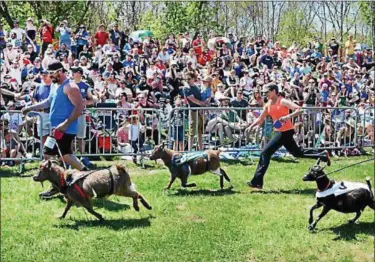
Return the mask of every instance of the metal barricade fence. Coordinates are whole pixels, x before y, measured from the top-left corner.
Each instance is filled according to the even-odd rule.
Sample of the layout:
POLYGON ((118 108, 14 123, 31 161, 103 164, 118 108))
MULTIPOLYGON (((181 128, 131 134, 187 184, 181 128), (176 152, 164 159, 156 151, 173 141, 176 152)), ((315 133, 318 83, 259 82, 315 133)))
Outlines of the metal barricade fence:
POLYGON ((28 112, 25 117, 19 110, 0 110, 0 160, 1 164, 7 164, 8 161, 12 161, 16 163, 20 163, 20 172, 22 172, 24 162, 29 161, 43 160, 43 145, 41 141, 40 135, 43 134, 43 115, 39 112, 28 112))
POLYGON ((74 151, 77 156, 87 157, 114 156, 127 156, 134 157, 139 156, 143 157, 146 150, 151 150, 153 146, 160 143, 162 134, 161 125, 161 113, 159 109, 143 108, 88 108, 83 115, 78 119, 79 123, 78 132, 74 142, 74 151))
POLYGON ((370 147, 374 148, 375 146, 374 141, 375 131, 374 133, 375 121, 375 108, 373 107, 369 107, 362 110, 359 110, 359 117, 358 121, 359 129, 359 136, 360 140, 359 142, 362 147, 370 147))
POLYGON ((358 113, 357 109, 350 107, 302 107, 303 114, 294 118, 293 122, 295 130, 295 139, 298 145, 305 149, 335 150, 336 151, 347 148, 352 148, 357 146, 357 125, 358 113))
MULTIPOLYGON (((180 107, 172 109, 170 113, 169 121, 170 123, 168 139, 168 143, 177 151, 183 152, 187 151, 219 148, 224 151, 260 151, 269 140, 273 133, 273 122, 270 117, 266 117, 264 122, 261 126, 251 130, 248 128, 251 124, 262 113, 262 108, 256 107, 245 107, 241 108, 227 107, 180 107)), ((295 138, 298 145, 306 149, 324 149, 339 150, 345 148, 356 147, 356 136, 358 112, 356 109, 348 107, 335 108, 309 107, 302 107, 303 113, 292 120, 295 130, 295 138)))

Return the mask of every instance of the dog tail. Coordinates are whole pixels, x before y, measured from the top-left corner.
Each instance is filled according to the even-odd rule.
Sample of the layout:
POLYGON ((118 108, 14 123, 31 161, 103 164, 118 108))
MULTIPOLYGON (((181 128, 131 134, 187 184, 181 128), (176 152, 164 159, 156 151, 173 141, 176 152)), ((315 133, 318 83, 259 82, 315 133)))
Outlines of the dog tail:
POLYGON ((371 185, 370 178, 371 177, 367 177, 366 180, 367 184, 369 188, 369 190, 371 194, 372 199, 374 200, 374 196, 371 185))

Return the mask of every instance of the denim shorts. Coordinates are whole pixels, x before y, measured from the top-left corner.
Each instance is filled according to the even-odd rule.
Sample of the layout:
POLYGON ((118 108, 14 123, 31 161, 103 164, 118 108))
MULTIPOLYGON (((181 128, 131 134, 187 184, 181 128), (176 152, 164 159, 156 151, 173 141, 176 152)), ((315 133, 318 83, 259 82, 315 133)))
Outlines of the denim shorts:
POLYGON ((184 127, 182 126, 174 126, 173 129, 173 137, 174 141, 183 142, 184 138, 184 127))

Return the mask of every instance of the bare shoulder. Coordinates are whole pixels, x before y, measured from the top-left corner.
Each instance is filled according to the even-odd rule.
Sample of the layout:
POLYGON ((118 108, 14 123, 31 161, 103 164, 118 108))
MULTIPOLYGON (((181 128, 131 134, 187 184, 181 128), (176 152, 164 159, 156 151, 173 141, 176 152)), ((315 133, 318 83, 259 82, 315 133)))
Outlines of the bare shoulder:
POLYGON ((77 90, 79 91, 79 88, 76 83, 73 82, 75 81, 69 81, 64 87, 64 92, 67 93, 77 90))

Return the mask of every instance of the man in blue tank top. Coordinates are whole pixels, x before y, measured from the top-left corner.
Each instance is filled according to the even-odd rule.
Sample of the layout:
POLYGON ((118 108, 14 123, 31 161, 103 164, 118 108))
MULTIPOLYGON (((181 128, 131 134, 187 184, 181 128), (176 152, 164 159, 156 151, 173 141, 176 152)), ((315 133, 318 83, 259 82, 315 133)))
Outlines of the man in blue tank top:
MULTIPOLYGON (((48 98, 39 103, 22 109, 23 114, 31 111, 44 109, 50 107, 50 114, 49 116, 52 130, 62 132, 63 136, 59 139, 56 139, 56 145, 52 150, 45 147, 44 150, 44 154, 45 158, 49 158, 53 156, 59 155, 57 146, 59 147, 63 160, 74 168, 80 170, 88 170, 79 160, 76 156, 73 155, 71 145, 77 133, 77 119, 83 113, 84 105, 78 86, 67 78, 65 70, 62 64, 58 61, 55 61, 48 65, 48 70, 51 80, 56 86, 51 90, 48 98)), ((54 188, 51 190, 40 194, 41 197, 49 197, 59 192, 54 188)))

